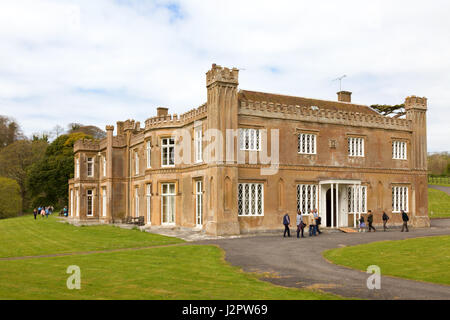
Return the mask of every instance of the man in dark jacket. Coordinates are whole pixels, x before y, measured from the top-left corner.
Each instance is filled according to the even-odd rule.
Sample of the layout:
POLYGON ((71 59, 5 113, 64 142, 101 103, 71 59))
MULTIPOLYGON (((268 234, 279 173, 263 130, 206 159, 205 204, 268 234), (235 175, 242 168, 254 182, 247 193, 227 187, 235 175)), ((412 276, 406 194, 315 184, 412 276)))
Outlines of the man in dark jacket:
POLYGON ((406 232, 409 232, 408 225, 409 218, 407 214, 406 214, 404 210, 402 210, 402 216, 403 224, 401 232, 404 232, 404 229, 406 229, 406 232))
POLYGON ((387 212, 383 212, 382 221, 383 219, 383 228, 385 233, 387 229, 386 225, 389 219, 389 216, 385 213, 387 212))
POLYGON ((286 232, 288 235, 289 238, 290 236, 290 228, 289 230, 290 224, 290 218, 288 214, 289 213, 286 213, 283 218, 283 224, 285 227, 284 233, 284 237, 286 237, 286 232))
POLYGON ((372 228, 375 233, 376 231, 377 230, 373 227, 372 223, 373 225, 373 215, 371 210, 369 210, 368 213, 369 213, 367 217, 368 227, 368 232, 371 232, 372 228))

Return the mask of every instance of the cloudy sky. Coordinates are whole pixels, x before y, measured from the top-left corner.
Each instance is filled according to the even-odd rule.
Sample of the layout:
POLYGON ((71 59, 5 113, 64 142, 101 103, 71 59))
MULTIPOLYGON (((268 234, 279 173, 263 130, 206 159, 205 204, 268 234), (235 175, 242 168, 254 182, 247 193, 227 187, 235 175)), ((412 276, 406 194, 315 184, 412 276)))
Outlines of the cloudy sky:
POLYGON ((156 113, 156 106, 168 106, 171 113, 183 113, 206 102, 205 73, 213 63, 240 68, 240 88, 323 99, 335 100, 339 85, 334 79, 344 74, 348 75, 342 88, 353 92, 353 102, 365 104, 399 104, 409 95, 427 96, 429 100, 428 125, 429 151, 450 151, 450 2, 446 0, 414 1, 351 0, 313 1, 187 0, 183 1, 147 0, 0 0, 0 114, 14 117, 28 135, 72 122, 97 125, 102 128, 117 121, 132 118, 142 122, 156 113))

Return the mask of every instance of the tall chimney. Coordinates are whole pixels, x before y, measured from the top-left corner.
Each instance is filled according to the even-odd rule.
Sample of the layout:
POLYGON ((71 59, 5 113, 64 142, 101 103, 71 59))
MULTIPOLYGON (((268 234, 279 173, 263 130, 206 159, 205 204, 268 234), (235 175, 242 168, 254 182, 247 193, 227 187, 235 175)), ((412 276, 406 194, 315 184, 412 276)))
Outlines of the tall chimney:
POLYGON ((160 107, 158 107, 157 110, 157 115, 158 117, 163 116, 169 115, 168 114, 168 108, 160 107))
POLYGON ((345 91, 341 91, 337 93, 338 97, 338 101, 343 102, 351 103, 351 98, 352 92, 345 91))

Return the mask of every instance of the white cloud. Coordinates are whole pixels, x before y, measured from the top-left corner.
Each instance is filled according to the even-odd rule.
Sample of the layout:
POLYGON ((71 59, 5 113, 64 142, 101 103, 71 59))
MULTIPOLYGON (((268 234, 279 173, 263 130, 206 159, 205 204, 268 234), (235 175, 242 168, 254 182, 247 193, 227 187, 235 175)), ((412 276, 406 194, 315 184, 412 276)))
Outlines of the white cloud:
POLYGON ((450 151, 448 120, 449 116, 450 44, 448 37, 450 33, 450 3, 446 1, 358 1, 354 0, 330 1, 193 1, 86 0, 82 1, 54 0, 3 0, 0 5, 0 113, 15 117, 22 125, 27 134, 72 122, 95 124, 101 127, 121 119, 134 118, 142 122, 155 114, 155 106, 164 105, 179 114, 199 105, 206 101, 205 73, 213 62, 226 66, 243 68, 240 77, 240 88, 335 100, 338 84, 331 80, 343 74, 349 75, 344 81, 344 88, 354 91, 354 101, 366 104, 382 103, 391 104, 401 103, 407 95, 415 94, 428 97, 430 104, 428 116, 429 151, 450 151))

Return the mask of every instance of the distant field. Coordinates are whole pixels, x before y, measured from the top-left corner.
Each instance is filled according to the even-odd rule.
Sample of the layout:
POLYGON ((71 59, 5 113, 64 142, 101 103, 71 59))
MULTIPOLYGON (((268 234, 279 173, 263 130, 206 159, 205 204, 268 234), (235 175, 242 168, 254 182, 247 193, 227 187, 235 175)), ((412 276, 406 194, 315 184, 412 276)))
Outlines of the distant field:
POLYGON ((381 269, 382 275, 389 275, 404 278, 441 284, 450 285, 450 236, 443 236, 439 237, 433 237, 421 238, 397 241, 387 241, 329 250, 324 253, 325 258, 336 264, 345 266, 365 271, 369 265, 378 265, 381 269))
POLYGON ((428 189, 428 199, 429 213, 431 218, 450 218, 450 195, 442 191, 433 189, 428 189))
POLYGON ((0 221, 0 257, 4 257, 0 262, 0 300, 7 299, 118 299, 169 299, 214 300, 220 299, 255 300, 266 299, 273 300, 340 299, 340 297, 311 290, 280 287, 261 280, 261 275, 245 273, 225 262, 223 250, 214 246, 184 245, 182 240, 147 233, 134 230, 126 230, 111 226, 91 227, 77 227, 57 222, 56 217, 34 221, 31 216, 0 221), (21 260, 5 260, 5 257, 13 257, 71 252, 168 245, 172 246, 137 249, 115 252, 83 254, 75 254, 70 256, 37 258, 21 260), (65 272, 70 265, 79 266, 81 271, 81 290, 69 290, 65 284, 70 275, 65 272))

